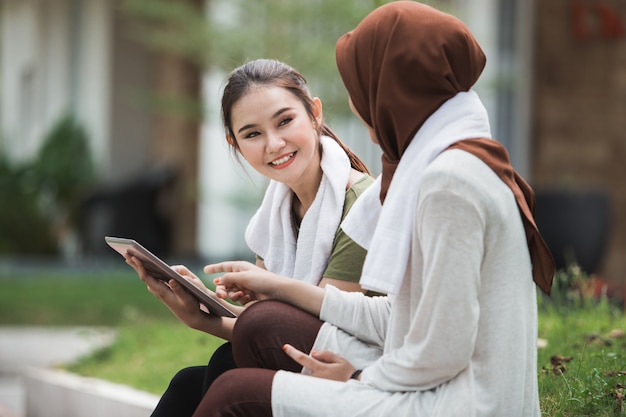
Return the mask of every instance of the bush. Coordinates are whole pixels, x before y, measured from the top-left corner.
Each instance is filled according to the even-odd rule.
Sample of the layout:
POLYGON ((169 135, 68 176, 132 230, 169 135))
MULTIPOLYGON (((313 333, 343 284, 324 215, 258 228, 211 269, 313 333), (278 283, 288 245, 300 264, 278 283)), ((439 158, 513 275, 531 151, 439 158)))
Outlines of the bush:
POLYGON ((86 131, 77 121, 70 116, 65 116, 60 119, 46 136, 32 168, 36 179, 44 196, 57 207, 59 211, 64 212, 69 216, 71 224, 76 224, 76 219, 79 207, 85 192, 94 182, 95 178, 94 166, 89 148, 89 141, 86 131))
POLYGON ((74 228, 77 223, 80 204, 84 193, 95 180, 95 172, 85 130, 71 116, 63 116, 44 138, 43 144, 34 161, 18 164, 12 163, 5 155, 0 155, 0 201, 4 202, 0 206, 0 254, 52 255, 58 253, 59 235, 62 230, 74 228))
POLYGON ((3 201, 0 205, 0 254, 14 254, 18 253, 39 255, 56 253, 56 243, 49 223, 39 206, 38 183, 27 167, 13 166, 4 155, 0 155, 0 201, 3 201))

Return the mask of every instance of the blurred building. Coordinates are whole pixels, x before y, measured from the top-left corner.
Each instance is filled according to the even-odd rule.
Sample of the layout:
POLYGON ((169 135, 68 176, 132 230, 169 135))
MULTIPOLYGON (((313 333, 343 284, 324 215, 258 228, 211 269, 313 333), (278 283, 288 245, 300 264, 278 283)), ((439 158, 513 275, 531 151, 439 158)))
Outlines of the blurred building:
MULTIPOLYGON (((605 279, 626 282, 626 190, 623 180, 626 176, 626 63, 626 2, 619 0, 551 0, 535 2, 534 20, 528 31, 533 46, 532 63, 532 85, 531 128, 532 148, 531 180, 538 190, 558 191, 588 199, 594 194, 607 197, 608 210, 598 210, 599 202, 587 207, 586 214, 570 224, 569 231, 580 233, 583 242, 600 238, 584 231, 589 225, 598 224, 606 228, 605 243, 596 271, 605 279), (605 217, 606 224, 600 223, 598 217, 605 217)), ((562 215, 566 215, 576 208, 564 207, 562 215)))
MULTIPOLYGON (((85 239, 88 251, 99 252, 108 250, 102 243, 102 232, 133 235, 150 247, 159 246, 159 253, 195 254, 197 204, 194 191, 197 180, 198 148, 201 120, 179 112, 163 111, 163 106, 200 100, 201 72, 199 67, 176 56, 149 49, 134 36, 132 22, 119 11, 119 1, 99 0, 2 0, 2 54, 1 149, 16 160, 27 160, 35 154, 48 130, 66 113, 72 114, 86 127, 102 184, 87 204, 90 211, 85 239), (153 211, 145 213, 146 202, 152 202, 153 211)), ((201 11, 202 2, 194 1, 201 11)))
MULTIPOLYGON (((174 184, 158 203, 171 220, 171 254, 222 259, 248 253, 242 238, 245 226, 263 192, 265 182, 250 169, 244 170, 233 158, 223 138, 219 117, 219 90, 226 72, 203 73, 196 65, 174 55, 152 51, 132 37, 131 25, 112 0, 2 0, 2 101, 1 105, 2 149, 16 158, 27 158, 38 147, 38 141, 64 110, 73 112, 87 126, 104 184, 114 191, 118 185, 174 171, 174 184), (201 120, 153 107, 155 95, 203 101, 205 118, 201 120)), ((623 34, 626 21, 626 3, 619 0, 444 0, 432 1, 466 21, 487 53, 488 63, 477 89, 491 114, 493 135, 508 147, 514 166, 539 190, 601 190, 610 200, 612 231, 596 270, 615 280, 626 276, 626 259, 620 255, 626 250, 626 189, 620 185, 626 143, 623 136, 626 99, 626 42, 623 34)), ((356 121, 332 122, 339 135, 378 172, 380 152, 361 137, 367 135, 356 121)), ((190 0, 202 14, 204 0, 190 0)))

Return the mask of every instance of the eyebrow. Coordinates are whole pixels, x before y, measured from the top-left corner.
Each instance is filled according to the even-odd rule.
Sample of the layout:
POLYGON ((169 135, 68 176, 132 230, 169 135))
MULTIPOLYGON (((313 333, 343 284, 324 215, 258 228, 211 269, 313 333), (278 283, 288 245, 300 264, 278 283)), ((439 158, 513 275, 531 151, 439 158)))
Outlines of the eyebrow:
MULTIPOLYGON (((290 107, 285 107, 287 108, 282 108, 277 111, 277 112, 273 114, 271 118, 274 119, 278 117, 282 114, 288 111, 294 109, 290 107)), ((256 124, 247 124, 239 129, 237 132, 238 134, 245 130, 256 127, 256 124)))

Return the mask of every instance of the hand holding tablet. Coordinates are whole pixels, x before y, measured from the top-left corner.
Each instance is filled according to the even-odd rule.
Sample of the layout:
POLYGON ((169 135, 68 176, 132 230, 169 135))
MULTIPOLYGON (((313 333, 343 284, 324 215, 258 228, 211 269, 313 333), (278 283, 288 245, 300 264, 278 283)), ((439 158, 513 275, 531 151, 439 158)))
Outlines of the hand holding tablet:
POLYGON ((133 239, 106 236, 105 239, 106 243, 123 256, 129 254, 140 259, 144 267, 154 278, 168 281, 172 279, 177 281, 193 295, 197 298, 199 302, 207 308, 210 314, 218 316, 229 317, 234 317, 238 316, 211 292, 207 292, 175 271, 167 264, 133 239))

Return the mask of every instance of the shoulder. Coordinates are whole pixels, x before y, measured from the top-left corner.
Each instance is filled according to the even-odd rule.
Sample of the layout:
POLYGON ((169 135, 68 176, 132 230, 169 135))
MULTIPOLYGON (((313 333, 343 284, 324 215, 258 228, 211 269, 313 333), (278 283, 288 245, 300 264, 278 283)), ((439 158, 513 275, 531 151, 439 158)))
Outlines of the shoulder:
POLYGON ((508 187, 504 184, 493 170, 477 157, 465 151, 454 149, 443 152, 432 161, 425 170, 422 179, 422 189, 425 191, 441 189, 446 189, 464 194, 468 193, 481 195, 485 193, 500 192, 508 190, 508 187))
POLYGON ((361 195, 375 180, 373 177, 367 174, 357 171, 353 169, 351 173, 349 181, 347 186, 346 195, 353 194, 357 197, 361 195))
POLYGON ((510 213, 516 210, 515 199, 511 190, 488 165, 475 156, 465 151, 455 149, 442 152, 425 170, 420 183, 418 195, 418 204, 427 200, 440 203, 437 209, 453 209, 446 206, 455 201, 455 205, 473 209, 485 214, 510 213))
POLYGON ((344 206, 343 211, 343 217, 345 217, 352 206, 363 192, 370 186, 374 183, 375 179, 368 174, 364 174, 359 172, 359 175, 353 183, 349 184, 349 187, 346 191, 344 206))

